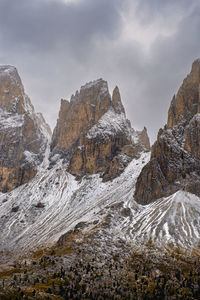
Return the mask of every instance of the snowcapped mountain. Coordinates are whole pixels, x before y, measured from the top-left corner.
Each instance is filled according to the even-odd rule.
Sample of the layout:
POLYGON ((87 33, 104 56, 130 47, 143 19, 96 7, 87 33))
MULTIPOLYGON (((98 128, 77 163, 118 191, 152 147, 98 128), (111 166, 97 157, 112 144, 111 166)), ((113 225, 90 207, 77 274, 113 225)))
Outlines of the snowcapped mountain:
MULTIPOLYGON (((19 187, 8 194, 1 194, 0 199, 0 219, 1 231, 0 235, 1 245, 1 250, 6 249, 21 248, 33 248, 45 245, 51 245, 56 242, 63 234, 72 229, 81 222, 85 222, 85 230, 95 227, 102 222, 107 215, 109 210, 109 206, 121 203, 125 208, 132 199, 134 185, 141 168, 149 160, 149 153, 143 153, 139 160, 134 159, 120 176, 112 181, 103 182, 98 174, 85 176, 80 182, 72 175, 65 171, 66 167, 65 163, 59 162, 48 172, 45 168, 38 173, 28 184, 19 187)), ((135 202, 136 210, 139 208, 135 202)))
MULTIPOLYGON (((107 82, 101 79, 87 84, 72 96, 70 101, 62 100, 58 120, 51 140, 49 133, 49 129, 41 115, 35 113, 30 101, 24 93, 22 86, 15 69, 8 67, 2 67, 0 79, 4 77, 4 72, 12 73, 6 79, 11 87, 13 78, 20 90, 19 102, 4 82, 3 95, 0 100, 1 106, 0 115, 1 137, 11 131, 17 142, 21 136, 23 148, 22 152, 23 160, 37 167, 35 172, 26 181, 14 186, 5 193, 3 189, 0 195, 0 251, 28 251, 65 243, 69 236, 80 242, 84 237, 92 234, 97 239, 100 246, 104 244, 111 245, 119 242, 130 247, 148 247, 153 244, 161 249, 166 249, 172 246, 190 249, 199 247, 200 229, 200 198, 181 188, 172 192, 164 198, 161 194, 158 200, 144 206, 134 200, 134 192, 136 196, 139 184, 135 193, 135 188, 138 177, 143 182, 155 179, 149 175, 154 169, 144 176, 145 169, 152 163, 152 153, 150 158, 150 147, 146 129, 140 132, 134 130, 127 119, 118 88, 114 89, 112 98, 109 93, 107 82), (35 149, 26 141, 27 135, 35 144, 35 137, 39 144, 35 149), (29 121, 33 125, 29 131, 29 121), (22 130, 25 123, 26 131, 22 130), (28 123, 23 122, 26 118, 28 123)), ((141 194, 148 193, 149 185, 142 185, 141 194)), ((6 139, 2 140, 2 149, 7 144, 6 139)), ((8 148, 12 146, 14 142, 9 140, 8 148)), ((176 147, 177 140, 172 147, 176 147)))
POLYGON ((65 171, 66 165, 60 161, 48 172, 45 167, 28 183, 17 188, 9 193, 0 195, 0 222, 1 230, 0 235, 1 245, 0 250, 11 250, 22 249, 27 250, 50 246, 56 243, 67 232, 80 230, 83 235, 96 230, 103 240, 111 236, 113 241, 120 238, 126 243, 139 246, 139 245, 148 246, 149 241, 161 248, 168 248, 171 244, 177 247, 189 248, 198 246, 200 235, 200 199, 196 196, 184 191, 180 191, 164 199, 162 198, 146 206, 139 205, 132 199, 136 180, 142 168, 149 160, 149 153, 143 153, 139 159, 133 159, 122 174, 112 181, 103 182, 99 174, 84 176, 80 182, 72 175, 65 171))
MULTIPOLYGON (((62 100, 58 121, 51 142, 46 148, 43 162, 39 166, 37 172, 32 180, 8 193, 1 193, 0 198, 0 222, 2 230, 0 234, 1 250, 16 249, 34 249, 38 247, 53 245, 67 232, 75 228, 84 222, 85 226, 83 233, 92 228, 101 227, 101 223, 107 218, 109 209, 107 207, 121 203, 126 206, 127 202, 132 199, 134 185, 141 168, 148 161, 150 147, 146 129, 140 132, 132 129, 130 123, 126 118, 125 112, 122 104, 118 87, 114 89, 112 99, 109 93, 107 82, 101 79, 84 85, 70 101, 62 100)), ((48 130, 41 116, 36 115, 38 124, 44 132, 48 130)), ((34 161, 34 157, 24 150, 27 159, 34 161)))

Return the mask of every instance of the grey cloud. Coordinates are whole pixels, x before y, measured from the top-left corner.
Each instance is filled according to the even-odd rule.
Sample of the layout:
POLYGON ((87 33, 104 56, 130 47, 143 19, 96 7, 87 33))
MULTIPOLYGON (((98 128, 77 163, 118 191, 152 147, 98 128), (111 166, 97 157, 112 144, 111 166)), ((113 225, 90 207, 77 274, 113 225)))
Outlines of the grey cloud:
POLYGON ((148 74, 148 78, 145 78, 146 84, 142 92, 143 98, 142 97, 141 107, 147 106, 146 109, 146 118, 149 119, 148 114, 153 116, 151 124, 148 120, 150 130, 155 132, 155 128, 162 125, 166 122, 169 103, 174 93, 176 93, 184 78, 190 70, 191 65, 194 59, 198 58, 200 55, 200 41, 198 33, 200 26, 200 8, 195 8, 187 17, 183 18, 179 25, 178 29, 174 35, 167 37, 157 39, 151 49, 151 55, 149 61, 149 66, 146 67, 150 69, 151 74, 148 74), (147 101, 144 99, 150 99, 147 101))
POLYGON ((150 23, 154 22, 155 18, 159 17, 168 18, 174 15, 178 17, 178 16, 182 14, 187 15, 188 11, 193 7, 195 6, 195 7, 199 6, 199 5, 198 1, 194 0, 165 0, 167 1, 154 0, 148 1, 150 0, 139 0, 137 4, 136 9, 136 13, 140 22, 146 25, 150 23))
POLYGON ((90 0, 82 1, 78 4, 74 3, 66 4, 59 1, 46 1, 36 0, 32 1, 22 0, 1 0, 0 5, 0 21, 1 35, 3 35, 3 42, 17 49, 26 48, 30 51, 48 51, 63 45, 69 50, 71 49, 73 53, 84 51, 85 46, 89 48, 94 37, 99 35, 106 36, 110 38, 114 38, 120 28, 119 10, 121 5, 119 0, 90 0))
POLYGON ((110 87, 119 86, 128 117, 132 123, 133 127, 140 129, 145 125, 148 129, 152 139, 156 136, 158 129, 166 123, 168 106, 173 95, 190 69, 190 65, 194 59, 200 56, 200 40, 198 31, 200 27, 200 11, 197 1, 179 0, 168 0, 164 1, 156 0, 143 0, 137 1, 138 5, 136 10, 130 11, 129 5, 133 0, 83 0, 74 4, 65 4, 60 1, 26 0, 0 0, 0 63, 13 64, 18 68, 26 89, 37 110, 43 112, 46 119, 53 127, 56 121, 61 98, 67 98, 86 82, 101 77, 105 78, 108 82, 110 87), (141 25, 144 29, 161 18, 163 23, 170 19, 172 27, 174 22, 174 32, 169 35, 159 35, 146 53, 138 41, 126 40, 122 37, 123 23, 121 12, 123 12, 123 16, 132 15, 141 25), (181 15, 181 19, 177 24, 175 19, 181 15))
MULTIPOLYGON (((183 11, 185 2, 185 14, 182 18, 173 34, 166 36, 158 36, 146 55, 137 43, 132 43, 122 44, 117 50, 113 51, 114 55, 113 59, 110 64, 114 66, 114 73, 109 75, 112 82, 117 81, 123 96, 127 110, 127 115, 131 120, 133 126, 141 128, 146 125, 150 133, 152 141, 155 139, 158 129, 166 123, 167 119, 167 113, 172 97, 177 91, 184 78, 190 70, 191 64, 193 60, 200 56, 200 41, 198 33, 200 26, 200 10, 198 5, 194 5, 188 12, 188 3, 183 1, 180 5, 183 11)), ((170 0, 170 6, 168 8, 169 19, 172 13, 169 8, 174 9, 170 0)), ((151 9, 148 14, 151 15, 151 9)), ((177 1, 176 5, 179 5, 177 1)))

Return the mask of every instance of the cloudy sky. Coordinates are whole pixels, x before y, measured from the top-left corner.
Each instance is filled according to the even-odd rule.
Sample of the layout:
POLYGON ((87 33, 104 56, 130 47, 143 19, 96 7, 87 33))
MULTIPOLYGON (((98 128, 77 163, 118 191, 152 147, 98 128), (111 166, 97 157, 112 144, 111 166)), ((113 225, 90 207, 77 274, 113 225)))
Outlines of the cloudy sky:
POLYGON ((158 129, 163 126, 166 121, 169 104, 185 76, 190 70, 192 61, 200 56, 200 1, 196 0, 56 0, 0 0, 0 64, 10 64, 16 66, 22 79, 25 89, 37 111, 42 112, 51 127, 55 126, 61 98, 69 99, 71 95, 86 82, 99 78, 103 78, 109 82, 110 92, 117 84, 121 92, 122 100, 126 109, 127 115, 135 129, 141 129, 146 126, 151 137, 151 142, 155 139, 158 129))

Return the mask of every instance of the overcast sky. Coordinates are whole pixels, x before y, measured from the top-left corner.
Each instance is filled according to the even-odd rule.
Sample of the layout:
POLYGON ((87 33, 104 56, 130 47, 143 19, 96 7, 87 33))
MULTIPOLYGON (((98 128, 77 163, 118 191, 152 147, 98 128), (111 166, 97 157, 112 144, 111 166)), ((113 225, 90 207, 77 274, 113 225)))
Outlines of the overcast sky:
POLYGON ((158 129, 166 123, 168 107, 172 98, 188 72, 194 59, 200 57, 200 1, 194 0, 64 0, 0 0, 0 64, 10 64, 16 66, 22 79, 25 89, 37 111, 42 112, 45 118, 53 129, 57 119, 61 98, 67 99, 86 82, 100 78, 107 79, 111 93, 116 84, 119 87, 127 115, 135 129, 141 129, 146 126, 152 141, 156 138, 158 129))

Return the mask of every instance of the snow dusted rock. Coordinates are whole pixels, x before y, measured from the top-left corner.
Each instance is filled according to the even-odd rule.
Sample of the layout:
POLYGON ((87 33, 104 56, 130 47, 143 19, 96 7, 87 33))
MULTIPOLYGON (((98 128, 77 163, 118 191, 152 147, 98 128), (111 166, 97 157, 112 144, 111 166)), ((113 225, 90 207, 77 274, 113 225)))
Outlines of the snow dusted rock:
POLYGON ((190 121, 186 128, 185 137, 185 143, 184 148, 195 157, 200 159, 200 113, 197 113, 190 121))
POLYGON ((0 237, 0 251, 9 250, 19 253, 23 250, 37 249, 54 245, 58 240, 60 245, 67 243, 68 239, 77 238, 81 241, 84 237, 91 233, 98 239, 99 247, 103 251, 105 244, 112 251, 118 253, 119 249, 114 246, 121 240, 124 247, 127 243, 132 247, 141 247, 148 246, 149 241, 162 249, 172 245, 189 249, 198 247, 200 236, 200 202, 198 197, 187 192, 180 191, 164 199, 162 198, 145 206, 140 205, 133 200, 135 183, 143 165, 149 161, 149 153, 142 153, 139 159, 133 159, 121 174, 111 181, 103 182, 98 174, 84 176, 81 182, 77 181, 74 176, 66 172, 62 161, 58 161, 48 172, 44 169, 37 173, 35 177, 27 184, 21 186, 6 194, 0 193, 0 224, 1 228, 0 237))
POLYGON ((139 244, 143 243, 147 245, 149 241, 158 246, 167 248, 171 245, 182 248, 198 248, 200 235, 200 199, 195 195, 181 190, 163 199, 162 198, 148 205, 140 207, 137 214, 135 214, 132 223, 126 225, 121 224, 122 230, 123 232, 123 225, 127 230, 127 239, 134 240, 139 244))
MULTIPOLYGON (((133 159, 121 174, 116 178, 111 181, 103 182, 102 178, 97 174, 88 175, 83 177, 82 181, 77 181, 75 177, 66 171, 66 164, 60 160, 49 170, 44 168, 39 171, 33 179, 26 184, 21 186, 6 194, 0 193, 0 250, 33 249, 44 246, 50 246, 54 244, 67 232, 80 229, 83 234, 99 225, 100 231, 111 210, 108 208, 113 206, 124 205, 131 205, 133 213, 138 209, 138 203, 132 203, 134 185, 141 168, 149 159, 149 152, 145 153, 143 152, 139 159, 133 159), (81 224, 86 226, 80 226, 81 224)), ((113 216, 120 227, 121 222, 116 211, 112 211, 113 216)), ((120 230, 116 239, 121 235, 124 236, 120 230)), ((109 227, 110 232, 117 229, 109 227)), ((102 234, 102 239, 107 237, 102 234)), ((127 219, 123 217, 123 222, 127 219)))
POLYGON ((0 66, 0 191, 5 192, 9 191, 22 184, 27 182, 34 177, 37 171, 37 167, 42 161, 47 145, 48 140, 50 137, 50 130, 41 115, 36 114, 30 100, 24 92, 24 89, 16 68, 9 66, 0 66))
MULTIPOLYGON (((30 101, 24 93, 22 85, 18 87, 21 91, 19 95, 20 102, 16 100, 14 94, 10 96, 10 103, 1 97, 0 117, 1 147, 1 163, 9 174, 5 187, 9 192, 0 194, 0 251, 9 250, 16 254, 28 250, 55 245, 57 241, 61 245, 67 243, 69 239, 76 238, 80 245, 85 236, 92 234, 97 238, 101 253, 107 247, 112 253, 122 251, 124 245, 142 247, 152 243, 166 249, 171 244, 188 248, 197 247, 200 239, 200 202, 198 197, 182 189, 198 194, 199 148, 195 148, 199 140, 199 113, 187 119, 186 127, 183 126, 182 120, 171 128, 167 127, 159 132, 157 141, 153 147, 150 163, 148 150, 150 147, 146 129, 140 132, 133 130, 126 118, 118 88, 114 90, 112 99, 109 94, 107 83, 101 79, 86 85, 72 97, 70 102, 62 100, 59 116, 51 144, 51 168, 48 167, 48 155, 47 140, 44 135, 49 136, 49 129, 41 115, 35 114, 30 101), (142 196, 146 200, 145 204, 153 198, 160 198, 162 194, 171 195, 143 206, 133 200, 136 180, 143 166, 143 170, 137 183, 140 193, 136 189, 136 195, 142 196), (17 169, 23 170, 27 177, 17 177, 17 169), (85 175, 79 182, 74 175, 85 175), (11 191, 15 187, 27 180, 27 184, 22 185, 11 191), (46 154, 41 165, 43 153, 46 149, 46 154), (41 167, 35 176, 37 166, 41 167)), ((9 69, 11 80, 8 84, 16 83, 15 77, 9 69)), ((11 89, 5 86, 6 96, 11 89)))
POLYGON ((156 142, 152 147, 151 158, 150 162, 144 167, 136 183, 135 199, 138 203, 147 204, 161 197, 170 195, 182 189, 198 196, 200 196, 200 119, 199 115, 200 109, 200 95, 199 91, 200 79, 200 60, 195 60, 190 73, 185 79, 176 96, 173 97, 168 114, 168 122, 164 129, 160 129, 156 142))
POLYGON ((168 122, 167 124, 168 128, 172 128, 176 125, 178 125, 182 122, 184 122, 188 123, 196 113, 200 112, 199 86, 200 84, 200 60, 198 59, 193 62, 190 74, 185 78, 176 96, 173 97, 169 110, 168 115, 168 122))
POLYGON ((109 93, 107 82, 101 79, 89 83, 81 87, 80 91, 71 97, 71 101, 62 100, 58 119, 56 127, 54 131, 51 146, 52 156, 52 160, 55 160, 55 155, 58 154, 67 161, 69 162, 68 170, 71 174, 81 176, 88 174, 102 173, 104 180, 109 180, 119 175, 124 169, 133 157, 139 157, 139 153, 150 148, 147 133, 144 129, 143 133, 136 132, 132 129, 130 123, 126 118, 118 87, 114 88, 112 99, 109 93))

